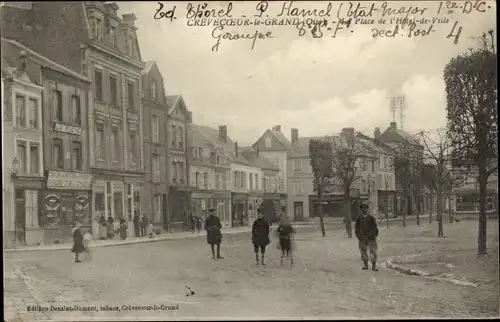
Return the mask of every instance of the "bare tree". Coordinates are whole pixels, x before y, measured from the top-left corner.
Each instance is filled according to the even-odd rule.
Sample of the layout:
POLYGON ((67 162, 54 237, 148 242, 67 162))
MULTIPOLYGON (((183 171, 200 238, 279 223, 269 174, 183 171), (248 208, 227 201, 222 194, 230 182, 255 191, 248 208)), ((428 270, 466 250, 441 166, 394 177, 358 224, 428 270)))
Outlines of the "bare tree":
POLYGON ((361 174, 363 170, 360 167, 361 162, 365 162, 367 159, 372 160, 376 160, 376 153, 366 145, 358 141, 353 136, 352 138, 341 135, 333 137, 331 143, 333 154, 332 165, 333 163, 333 176, 331 182, 332 186, 340 188, 344 195, 345 213, 345 222, 347 234, 350 239, 352 236, 351 192, 353 184, 362 177, 361 174))
POLYGON ((433 206, 434 199, 433 197, 436 192, 437 181, 437 177, 436 173, 435 164, 424 163, 422 170, 423 184, 425 188, 429 191, 429 198, 430 196, 429 205, 429 224, 433 223, 432 222, 433 206))
POLYGON ((487 183, 489 176, 497 171, 498 152, 497 129, 498 124, 497 117, 497 59, 493 30, 489 30, 488 34, 483 34, 481 40, 483 45, 479 48, 471 49, 467 53, 454 57, 446 66, 444 72, 444 79, 446 84, 447 102, 447 113, 449 133, 451 137, 451 143, 454 148, 454 161, 457 166, 473 168, 478 173, 479 197, 478 255, 486 254, 487 250, 486 238, 487 224, 486 210, 487 188, 487 183))
POLYGON ((309 145, 310 162, 314 178, 314 189, 318 197, 318 209, 320 220, 320 224, 323 238, 326 234, 324 224, 322 205, 324 197, 324 193, 333 175, 332 168, 333 170, 333 155, 332 146, 326 137, 325 140, 313 139, 310 140, 309 145))
MULTIPOLYGON (((450 138, 449 132, 445 129, 440 129, 429 133, 420 132, 420 133, 424 147, 424 158, 434 165, 435 183, 437 208, 438 230, 438 237, 444 237, 443 226, 443 209, 445 197, 446 198, 451 201, 451 194, 454 187, 462 185, 465 181, 467 177, 467 172, 459 169, 453 168, 451 163, 453 150, 452 141, 450 138)), ((449 207, 451 211, 451 203, 450 201, 449 207)))
MULTIPOLYGON (((406 225, 406 214, 414 211, 410 207, 408 200, 411 196, 411 200, 419 202, 420 196, 423 189, 422 177, 423 159, 423 148, 418 140, 418 134, 410 137, 399 145, 394 158, 392 166, 395 172, 396 179, 400 184, 402 192, 402 196, 404 200, 402 212, 402 223, 405 228, 406 225)), ((420 214, 417 210, 417 224, 420 224, 420 214)), ((412 206, 415 206, 415 202, 412 202, 412 206)))

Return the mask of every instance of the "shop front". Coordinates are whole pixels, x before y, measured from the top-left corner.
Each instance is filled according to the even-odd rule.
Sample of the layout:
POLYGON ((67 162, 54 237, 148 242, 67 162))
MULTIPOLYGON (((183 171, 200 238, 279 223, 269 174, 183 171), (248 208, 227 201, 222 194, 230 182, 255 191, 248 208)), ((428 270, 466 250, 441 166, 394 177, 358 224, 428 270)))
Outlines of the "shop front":
POLYGON ((193 192, 191 196, 191 215, 199 217, 205 220, 208 215, 208 211, 212 208, 215 209, 217 215, 220 219, 223 226, 227 228, 230 224, 230 207, 231 197, 230 192, 193 192))
POLYGON ((231 211, 231 227, 241 227, 249 225, 248 219, 249 203, 249 197, 247 193, 231 193, 231 204, 232 202, 231 211))
POLYGON ((127 232, 127 236, 131 238, 134 234, 133 223, 133 218, 136 213, 142 217, 143 211, 141 201, 143 185, 140 181, 136 181, 121 177, 107 176, 94 177, 93 186, 93 205, 92 230, 95 237, 99 236, 99 222, 103 219, 107 221, 111 217, 117 230, 121 218, 126 220, 128 227, 127 232))
MULTIPOLYGON (((83 229, 91 229, 91 174, 87 173, 58 171, 46 171, 44 187, 37 194, 33 191, 25 191, 23 196, 26 204, 31 204, 31 206, 26 206, 27 219, 31 218, 32 222, 27 225, 27 244, 51 244, 56 243, 71 242, 72 238, 72 229, 75 222, 81 223, 83 229), (33 215, 37 198, 38 204, 38 216, 29 216, 30 212, 33 215)), ((21 201, 21 198, 15 202, 21 201)))
POLYGON ((388 214, 389 218, 397 217, 396 216, 395 206, 396 200, 396 192, 394 191, 379 190, 378 193, 378 217, 381 218, 385 218, 385 214, 388 214))
MULTIPOLYGON (((453 190, 454 197, 451 199, 455 199, 455 207, 452 206, 457 213, 461 213, 463 214, 468 213, 473 214, 471 213, 479 214, 479 193, 478 189, 470 188, 457 188, 453 190)), ((488 188, 486 196, 486 211, 488 214, 497 213, 498 197, 498 192, 494 189, 488 188)))
MULTIPOLYGON (((323 217, 326 218, 345 218, 346 214, 346 203, 344 195, 328 195, 324 197, 322 203, 321 202, 323 217)), ((360 206, 362 202, 366 202, 368 199, 361 196, 351 196, 350 200, 351 214, 351 218, 354 222, 360 213, 360 206)), ((318 196, 314 195, 309 195, 310 217, 319 217, 319 204, 320 204, 318 196)))
POLYGON ((191 190, 186 187, 181 187, 171 186, 169 190, 168 198, 167 202, 169 211, 164 221, 169 232, 181 231, 185 231, 189 230, 189 213, 191 213, 191 190))

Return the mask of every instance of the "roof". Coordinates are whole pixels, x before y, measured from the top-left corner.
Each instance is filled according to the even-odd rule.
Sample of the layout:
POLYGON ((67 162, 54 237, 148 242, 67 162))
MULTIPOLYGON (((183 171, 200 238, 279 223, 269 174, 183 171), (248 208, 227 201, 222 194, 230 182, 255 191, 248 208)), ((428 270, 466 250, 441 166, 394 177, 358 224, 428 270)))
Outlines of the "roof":
POLYGON ((235 151, 235 142, 230 139, 228 135, 227 142, 219 141, 219 131, 216 129, 207 126, 199 125, 192 124, 192 128, 197 130, 200 134, 216 147, 222 149, 225 155, 229 158, 231 162, 244 165, 253 166, 240 152, 237 157, 235 151))
POLYGON ((279 168, 277 167, 270 161, 266 158, 259 155, 257 155, 257 151, 256 151, 251 147, 243 147, 240 149, 243 156, 253 165, 261 169, 268 170, 279 171, 279 168))
POLYGON ((395 134, 404 140, 411 144, 417 145, 421 146, 421 144, 415 137, 410 134, 406 132, 401 129, 394 128, 390 126, 381 134, 383 135, 388 132, 394 133, 395 134))
POLYGON ((14 40, 9 39, 1 37, 2 47, 9 45, 17 47, 22 50, 26 51, 28 55, 28 58, 36 63, 41 65, 45 67, 59 72, 70 76, 85 82, 90 83, 91 81, 86 77, 69 69, 34 51, 14 40))
POLYGON ((299 137, 295 143, 291 143, 290 153, 289 156, 293 158, 308 157, 309 157, 309 144, 310 140, 314 139, 319 140, 323 140, 326 138, 323 136, 320 136, 316 137, 299 137))
POLYGON ((144 75, 149 73, 152 67, 155 63, 154 61, 146 61, 145 64, 145 66, 143 70, 142 69, 142 74, 144 75))
POLYGON ((394 149, 385 143, 379 140, 377 140, 366 135, 360 132, 356 132, 356 139, 361 140, 372 147, 376 152, 384 152, 389 154, 393 154, 395 152, 394 149))
POLYGON ((292 148, 291 147, 291 143, 285 136, 281 131, 271 130, 270 131, 284 146, 288 149, 292 148))

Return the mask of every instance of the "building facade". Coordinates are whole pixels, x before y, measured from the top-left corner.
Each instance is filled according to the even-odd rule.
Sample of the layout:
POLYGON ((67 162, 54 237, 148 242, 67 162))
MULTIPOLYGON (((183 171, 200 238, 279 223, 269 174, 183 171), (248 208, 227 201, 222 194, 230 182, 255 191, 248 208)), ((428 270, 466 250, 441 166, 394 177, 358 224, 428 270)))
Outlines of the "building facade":
MULTIPOLYGON (((266 158, 270 161, 279 169, 276 186, 277 190, 276 193, 280 194, 280 204, 284 213, 288 213, 288 203, 287 199, 288 195, 288 158, 290 151, 291 143, 281 131, 281 126, 277 125, 272 128, 265 131, 264 134, 251 146, 255 150, 259 150, 259 155, 266 158)), ((298 129, 292 129, 291 134, 292 142, 298 138, 298 129)))
POLYGON ((146 66, 142 75, 142 96, 143 118, 145 169, 144 203, 143 210, 146 214, 147 218, 152 221, 155 228, 168 230, 167 222, 168 214, 166 205, 169 188, 168 174, 170 171, 170 166, 167 162, 168 138, 167 118, 168 114, 168 108, 163 78, 156 63, 154 62, 146 62, 146 66))
POLYGON ((190 168, 190 185, 193 189, 191 197, 191 215, 201 218, 207 218, 209 208, 215 209, 224 227, 229 227, 231 223, 230 217, 231 195, 231 191, 229 185, 230 167, 227 158, 224 154, 224 150, 217 146, 202 134, 202 130, 197 125, 191 124, 189 127, 189 145, 191 153, 190 168))
POLYGON ((192 189, 189 184, 190 180, 190 167, 189 150, 187 141, 189 126, 192 122, 192 114, 187 107, 181 95, 167 95, 167 104, 169 109, 167 117, 167 137, 169 138, 167 147, 167 168, 171 168, 168 174, 169 193, 168 191, 167 202, 168 216, 164 220, 164 224, 170 231, 189 230, 189 215, 191 211, 190 207, 191 191, 192 189))
POLYGON ((11 248, 17 245, 36 244, 39 240, 40 231, 38 202, 39 194, 43 188, 43 126, 41 121, 42 117, 42 94, 43 88, 29 77, 25 69, 13 67, 17 64, 8 64, 4 56, 5 52, 2 44, 2 116, 3 174, 3 205, 4 248, 11 248))

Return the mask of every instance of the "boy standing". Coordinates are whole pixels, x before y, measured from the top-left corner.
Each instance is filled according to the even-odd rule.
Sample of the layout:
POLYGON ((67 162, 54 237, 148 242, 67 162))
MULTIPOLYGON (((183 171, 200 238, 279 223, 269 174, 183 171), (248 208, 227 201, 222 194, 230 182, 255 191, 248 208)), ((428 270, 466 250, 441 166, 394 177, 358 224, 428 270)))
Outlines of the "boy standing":
POLYGON ((266 246, 270 243, 269 235, 270 227, 268 222, 264 219, 264 215, 260 209, 258 209, 258 219, 254 221, 252 229, 252 241, 256 258, 256 264, 259 265, 259 248, 261 253, 261 264, 265 266, 264 260, 265 250, 266 246))

